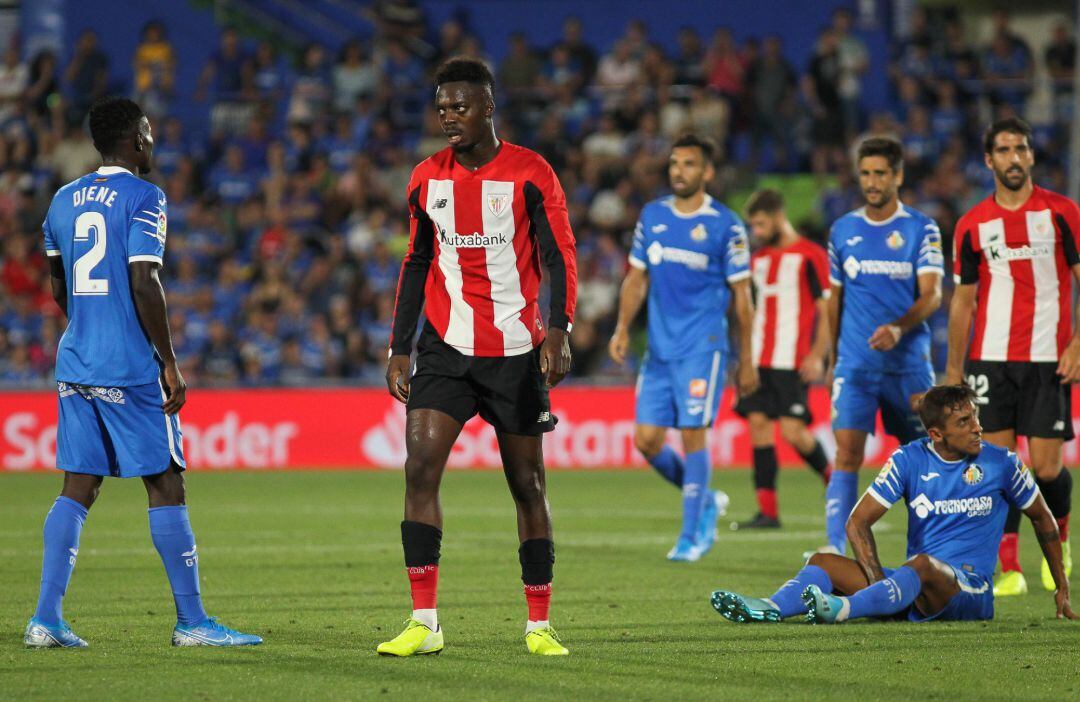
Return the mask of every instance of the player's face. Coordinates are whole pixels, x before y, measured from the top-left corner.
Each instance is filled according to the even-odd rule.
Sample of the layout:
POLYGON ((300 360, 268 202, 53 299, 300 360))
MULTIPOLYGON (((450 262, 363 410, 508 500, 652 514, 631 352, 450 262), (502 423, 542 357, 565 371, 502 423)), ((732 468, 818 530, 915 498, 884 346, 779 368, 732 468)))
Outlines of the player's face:
POLYGON ((1002 132, 995 136, 993 149, 991 153, 986 155, 986 164, 994 173, 996 181, 1010 190, 1017 191, 1024 187, 1030 179, 1031 171, 1034 164, 1034 154, 1025 136, 1009 132, 1002 132))
POLYGON ((152 169, 152 162, 154 142, 151 131, 151 128, 147 117, 143 116, 139 123, 137 141, 141 145, 141 150, 136 150, 136 164, 138 167, 139 173, 144 175, 150 173, 152 169))
POLYGON ((931 433, 936 432, 940 434, 940 439, 946 448, 969 456, 978 454, 982 447, 982 429, 978 416, 978 411, 974 404, 968 403, 967 405, 947 411, 943 427, 939 429, 931 429, 931 433))
POLYGON ((494 106, 489 90, 485 87, 459 81, 442 84, 437 90, 435 105, 440 125, 451 147, 458 152, 469 151, 491 131, 491 122, 494 106))
POLYGON ((776 213, 772 214, 760 211, 750 216, 747 221, 750 227, 753 239, 756 244, 770 246, 775 244, 780 236, 780 223, 781 213, 776 213))
POLYGON ((865 200, 872 207, 884 207, 897 198, 898 191, 903 182, 903 171, 894 171, 885 157, 881 156, 867 156, 859 160, 859 184, 865 200))
POLYGON ((706 161, 704 154, 698 147, 678 147, 673 150, 669 159, 669 179, 671 187, 676 196, 682 198, 692 197, 704 189, 706 183, 712 179, 714 173, 713 166, 706 161))

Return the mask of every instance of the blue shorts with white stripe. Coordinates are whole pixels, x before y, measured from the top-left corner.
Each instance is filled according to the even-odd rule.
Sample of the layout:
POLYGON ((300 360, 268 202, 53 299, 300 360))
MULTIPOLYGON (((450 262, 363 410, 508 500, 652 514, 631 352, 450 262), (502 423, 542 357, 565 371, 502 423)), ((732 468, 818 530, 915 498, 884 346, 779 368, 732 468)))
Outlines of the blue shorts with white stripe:
POLYGON ((181 429, 178 415, 166 416, 161 408, 166 395, 161 383, 122 387, 99 387, 59 382, 59 421, 57 431, 57 467, 64 471, 94 475, 120 477, 140 477, 158 474, 168 469, 171 462, 183 470, 186 466, 182 449, 181 429))
POLYGON ((726 367, 725 354, 720 351, 712 351, 680 359, 664 361, 647 354, 643 361, 637 382, 636 395, 636 422, 641 424, 688 429, 711 426, 716 417, 723 390, 726 367))

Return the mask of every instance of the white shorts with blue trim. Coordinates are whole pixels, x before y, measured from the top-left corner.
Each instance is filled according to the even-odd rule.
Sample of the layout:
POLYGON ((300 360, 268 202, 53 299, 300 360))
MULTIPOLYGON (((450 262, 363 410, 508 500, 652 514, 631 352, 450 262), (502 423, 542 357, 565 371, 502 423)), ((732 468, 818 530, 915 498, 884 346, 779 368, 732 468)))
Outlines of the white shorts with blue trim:
POLYGON ((178 415, 167 416, 161 408, 167 394, 160 383, 123 387, 99 387, 58 382, 59 418, 57 437, 57 467, 64 471, 101 476, 124 477, 139 477, 160 474, 174 464, 182 470, 186 465, 182 449, 182 436, 178 415))
POLYGON ((722 394, 726 368, 725 354, 720 351, 712 351, 680 359, 666 361, 645 355, 636 386, 636 422, 640 424, 686 429, 710 427, 715 420, 722 394))

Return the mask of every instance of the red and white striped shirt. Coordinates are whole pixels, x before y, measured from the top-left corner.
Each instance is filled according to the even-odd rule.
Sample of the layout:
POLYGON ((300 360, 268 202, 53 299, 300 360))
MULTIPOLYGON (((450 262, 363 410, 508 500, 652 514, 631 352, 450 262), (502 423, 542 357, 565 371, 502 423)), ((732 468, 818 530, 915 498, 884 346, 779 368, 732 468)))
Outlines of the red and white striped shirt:
POLYGON ((825 249, 801 237, 794 243, 782 248, 765 246, 752 255, 751 266, 756 295, 752 340, 755 363, 758 367, 789 370, 795 370, 810 350, 813 340, 817 299, 829 295, 827 286, 829 263, 825 249))
POLYGON ((1072 266, 1080 263, 1074 238, 1080 228, 1080 209, 1071 199, 1036 186, 1028 201, 1015 211, 1002 208, 992 195, 978 204, 959 220, 954 237, 954 278, 957 284, 977 284, 977 311, 969 357, 973 361, 1056 362, 1072 334, 1072 266))
POLYGON ((399 280, 391 340, 392 354, 410 354, 422 303, 426 317, 445 342, 467 356, 512 356, 529 352, 545 339, 545 330, 538 304, 542 259, 547 270, 551 293, 549 326, 570 331, 575 310, 577 280, 575 242, 568 218, 564 192, 549 164, 535 152, 503 141, 495 159, 472 172, 456 162, 451 148, 444 149, 415 167, 408 188, 411 237, 399 280))

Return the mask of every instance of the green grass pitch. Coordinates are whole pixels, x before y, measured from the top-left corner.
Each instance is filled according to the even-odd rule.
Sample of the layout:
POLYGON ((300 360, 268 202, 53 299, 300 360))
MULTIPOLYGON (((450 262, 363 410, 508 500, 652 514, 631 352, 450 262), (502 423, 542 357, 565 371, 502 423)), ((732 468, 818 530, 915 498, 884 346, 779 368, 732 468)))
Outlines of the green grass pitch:
MULTIPOLYGON (((648 472, 557 472, 548 476, 558 546, 552 621, 573 653, 566 659, 529 658, 522 637, 526 611, 519 578, 513 508, 500 473, 452 472, 444 482, 445 531, 439 605, 448 645, 442 656, 400 660, 377 657, 376 644, 397 633, 410 608, 400 549, 402 478, 399 473, 196 473, 188 476, 189 502, 198 542, 206 608, 228 624, 265 636, 264 646, 241 650, 173 649, 168 645, 174 614, 165 576, 149 537, 144 494, 139 481, 108 481, 83 533, 79 559, 64 613, 92 647, 84 651, 27 651, 20 638, 38 587, 41 523, 60 483, 58 475, 0 475, 0 699, 169 699, 564 700, 807 700, 1080 700, 1080 624, 1053 620, 1052 597, 1038 586, 1038 549, 1026 524, 1021 543, 1032 592, 1027 597, 999 600, 997 621, 971 624, 854 623, 833 628, 792 623, 742 627, 722 620, 708 605, 708 594, 718 586, 767 595, 799 567, 801 552, 822 542, 821 483, 805 471, 782 472, 780 498, 784 529, 773 533, 731 533, 725 525, 754 511, 748 472, 720 471, 714 481, 732 495, 732 508, 714 550, 698 564, 672 564, 663 559, 678 530, 679 494, 648 472)), ((884 562, 902 559, 904 516, 891 513, 877 534, 884 562)))

